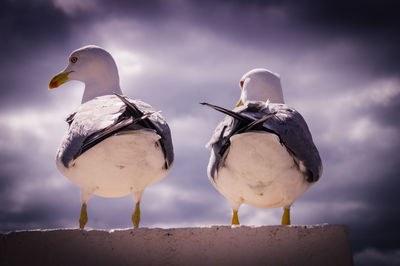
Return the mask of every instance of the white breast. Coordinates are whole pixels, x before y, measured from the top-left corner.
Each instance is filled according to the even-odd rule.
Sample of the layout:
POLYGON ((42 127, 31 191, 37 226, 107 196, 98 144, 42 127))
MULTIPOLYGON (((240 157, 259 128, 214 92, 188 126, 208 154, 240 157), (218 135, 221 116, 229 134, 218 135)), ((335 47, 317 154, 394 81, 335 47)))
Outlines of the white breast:
POLYGON ((69 168, 65 168, 63 164, 58 160, 57 166, 61 173, 82 189, 86 191, 92 191, 97 195, 105 197, 118 197, 142 191, 149 186, 159 181, 167 175, 170 170, 163 169, 164 163, 164 156, 161 148, 157 143, 159 136, 152 131, 142 130, 136 130, 117 135, 110 137, 96 145, 78 157, 77 159, 70 163, 69 168))
POLYGON ((223 165, 217 173, 215 180, 215 186, 231 203, 235 207, 239 207, 242 203, 261 208, 272 208, 284 206, 289 206, 301 195, 308 189, 310 185, 304 176, 298 169, 293 159, 287 151, 285 147, 281 145, 276 135, 268 133, 256 132, 249 132, 232 136, 229 150, 226 153, 226 159, 223 165))

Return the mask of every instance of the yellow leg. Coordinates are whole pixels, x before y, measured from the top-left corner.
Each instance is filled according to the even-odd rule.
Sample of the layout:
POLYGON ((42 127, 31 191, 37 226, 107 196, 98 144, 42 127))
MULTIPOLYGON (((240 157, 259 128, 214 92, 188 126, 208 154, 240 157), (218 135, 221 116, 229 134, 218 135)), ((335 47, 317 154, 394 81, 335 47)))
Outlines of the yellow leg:
POLYGON ((87 211, 87 204, 85 203, 83 203, 81 209, 81 211, 79 221, 80 229, 84 229, 85 226, 88 220, 87 211))
POLYGON ((287 208, 285 206, 284 211, 282 218, 282 225, 289 225, 291 224, 290 217, 290 208, 291 207, 287 208))
POLYGON ((240 225, 238 217, 238 212, 237 210, 233 210, 232 220, 231 224, 234 225, 240 225))
POLYGON ((136 203, 135 210, 132 216, 132 220, 134 227, 134 228, 138 228, 139 227, 140 219, 140 201, 139 201, 136 203))

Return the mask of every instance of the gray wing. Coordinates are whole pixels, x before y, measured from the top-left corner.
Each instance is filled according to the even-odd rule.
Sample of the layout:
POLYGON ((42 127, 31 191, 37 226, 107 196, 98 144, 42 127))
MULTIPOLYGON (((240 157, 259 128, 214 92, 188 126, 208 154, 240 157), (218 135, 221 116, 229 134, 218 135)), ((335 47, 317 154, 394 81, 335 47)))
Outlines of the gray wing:
POLYGON ((163 151, 165 160, 165 164, 164 168, 168 168, 172 165, 174 158, 172 142, 170 130, 164 118, 149 105, 139 100, 126 100, 137 108, 138 113, 132 115, 126 103, 116 96, 112 95, 108 95, 96 98, 79 106, 76 112, 69 116, 67 120, 69 126, 68 131, 61 144, 56 158, 61 161, 65 167, 68 167, 69 163, 98 143, 111 136, 116 134, 121 131, 132 130, 142 130, 140 129, 152 130, 160 136, 159 143, 163 151))
POLYGON ((232 117, 228 115, 218 124, 210 140, 206 145, 206 147, 211 149, 210 161, 208 165, 207 172, 208 177, 214 181, 216 172, 219 168, 220 164, 225 153, 230 144, 230 138, 238 127, 239 122, 232 117))
POLYGON ((312 182, 317 182, 322 174, 322 162, 318 151, 313 141, 311 133, 302 115, 292 108, 283 104, 270 104, 269 107, 270 111, 276 112, 276 115, 265 121, 264 126, 272 130, 278 134, 282 143, 283 143, 298 165, 299 169, 308 176, 307 181, 312 182))
POLYGON ((224 155, 230 144, 230 137, 234 135, 250 131, 264 131, 275 134, 279 137, 281 144, 285 146, 290 154, 293 158, 300 171, 304 172, 309 182, 314 182, 318 180, 322 173, 322 163, 318 151, 313 142, 311 134, 305 121, 301 115, 294 109, 286 105, 261 102, 251 102, 246 106, 242 106, 231 111, 246 118, 251 122, 246 122, 234 118, 229 113, 217 127, 211 139, 207 145, 212 150, 208 170, 208 175, 211 179, 215 179, 215 174, 224 158, 224 155))
POLYGON ((153 130, 161 137, 158 142, 163 152, 165 160, 164 168, 169 169, 172 165, 174 158, 173 148, 172 141, 171 133, 169 127, 164 118, 149 105, 141 101, 129 99, 114 93, 121 101, 125 103, 128 116, 138 119, 137 123, 147 129, 153 130), (150 116, 145 114, 153 114, 150 116))

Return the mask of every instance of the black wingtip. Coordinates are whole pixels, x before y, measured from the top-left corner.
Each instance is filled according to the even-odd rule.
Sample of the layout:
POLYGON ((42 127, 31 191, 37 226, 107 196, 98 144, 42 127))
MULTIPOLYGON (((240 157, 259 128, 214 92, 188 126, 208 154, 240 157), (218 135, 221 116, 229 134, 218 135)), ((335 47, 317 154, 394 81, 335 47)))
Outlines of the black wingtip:
POLYGON ((207 103, 203 102, 204 103, 199 103, 206 106, 207 106, 225 114, 237 119, 240 121, 246 122, 248 123, 252 122, 252 120, 248 118, 243 116, 240 114, 230 110, 226 109, 222 107, 207 103))
POLYGON ((126 98, 126 97, 117 93, 114 92, 112 93, 116 96, 122 101, 127 104, 131 104, 126 98))
POLYGON ((211 104, 204 102, 199 103, 202 105, 204 105, 219 111, 223 110, 227 110, 227 109, 211 104))
POLYGON ((142 116, 143 114, 136 105, 127 100, 125 97, 114 92, 112 93, 119 98, 127 107, 128 109, 134 117, 142 116))
POLYGON ((115 92, 112 93, 116 96, 122 101, 126 104, 127 100, 125 99, 126 98, 121 95, 115 92))
POLYGON ((122 100, 123 99, 125 98, 121 95, 115 92, 113 92, 113 94, 122 100))

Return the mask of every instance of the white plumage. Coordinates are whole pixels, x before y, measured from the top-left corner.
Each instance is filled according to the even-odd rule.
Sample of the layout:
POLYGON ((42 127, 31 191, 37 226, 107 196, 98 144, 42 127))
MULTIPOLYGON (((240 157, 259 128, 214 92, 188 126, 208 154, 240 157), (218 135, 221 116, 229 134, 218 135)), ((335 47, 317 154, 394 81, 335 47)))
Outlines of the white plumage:
POLYGON ((214 183, 216 187, 231 203, 234 209, 238 210, 241 204, 245 203, 252 206, 260 208, 274 208, 278 207, 289 206, 302 194, 303 194, 312 183, 307 182, 302 173, 297 169, 292 157, 290 156, 285 147, 280 144, 277 136, 270 133, 249 132, 232 136, 228 155, 225 158, 224 165, 218 172, 217 182, 214 183))
POLYGON ((69 167, 65 167, 61 161, 62 150, 59 150, 57 158, 57 166, 60 172, 78 186, 86 193, 93 194, 104 197, 120 197, 132 194, 136 202, 140 200, 141 196, 146 188, 162 179, 169 171, 161 171, 164 161, 164 157, 160 149, 154 144, 161 138, 152 131, 139 130, 141 131, 130 131, 117 134, 102 141, 72 161, 69 167))
POLYGON ((294 109, 284 104, 279 75, 264 69, 254 69, 243 76, 240 82, 242 89, 241 97, 233 112, 211 104, 202 103, 228 115, 217 127, 207 147, 211 148, 211 154, 208 169, 208 175, 210 180, 219 192, 226 197, 231 204, 233 211, 232 224, 239 224, 237 213, 242 203, 261 208, 269 208, 284 207, 285 211, 282 220, 282 224, 290 224, 290 205, 320 178, 322 171, 322 163, 306 123, 300 114, 294 109))
POLYGON ((50 82, 49 88, 54 88, 71 79, 79 80, 85 83, 85 90, 82 100, 82 104, 67 119, 69 126, 68 130, 57 152, 56 163, 60 172, 80 188, 82 205, 80 221, 80 228, 84 227, 87 221, 86 204, 92 195, 97 195, 105 197, 119 197, 132 194, 136 207, 132 219, 134 226, 138 227, 140 219, 140 211, 139 206, 144 190, 151 185, 159 181, 167 175, 173 164, 173 150, 171 136, 169 128, 163 117, 149 105, 139 100, 132 100, 117 94, 112 96, 113 92, 121 93, 117 68, 110 54, 100 47, 94 46, 86 46, 73 52, 70 57, 70 62, 66 69, 54 77, 50 82))

